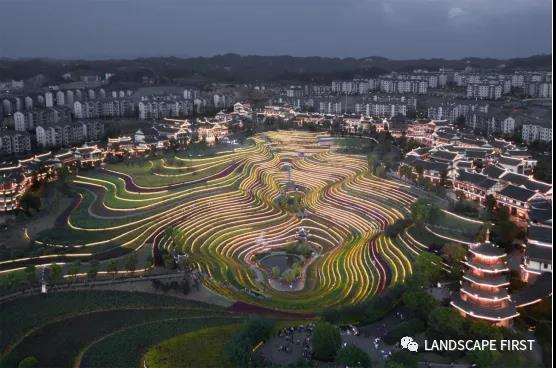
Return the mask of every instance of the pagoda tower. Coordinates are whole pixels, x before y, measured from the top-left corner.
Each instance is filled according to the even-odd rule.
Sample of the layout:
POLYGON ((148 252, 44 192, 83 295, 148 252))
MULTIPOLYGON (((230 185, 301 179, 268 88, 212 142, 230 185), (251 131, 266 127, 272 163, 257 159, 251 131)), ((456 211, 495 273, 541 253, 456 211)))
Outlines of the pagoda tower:
POLYGON ((509 280, 509 269, 507 263, 505 250, 488 241, 489 236, 487 231, 487 241, 470 245, 468 254, 464 263, 468 268, 462 279, 460 292, 452 299, 451 303, 462 315, 487 321, 499 326, 510 327, 513 318, 519 315, 508 292, 509 280))

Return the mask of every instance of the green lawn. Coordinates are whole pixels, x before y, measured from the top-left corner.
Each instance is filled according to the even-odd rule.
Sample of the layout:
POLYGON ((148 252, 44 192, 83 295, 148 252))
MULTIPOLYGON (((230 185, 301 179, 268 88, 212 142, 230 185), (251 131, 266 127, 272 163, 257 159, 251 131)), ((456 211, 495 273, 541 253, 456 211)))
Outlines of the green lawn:
POLYGON ((173 297, 156 295, 145 293, 139 293, 111 291, 75 291, 73 292, 60 292, 43 295, 38 295, 21 298, 0 304, 0 324, 2 333, 0 335, 0 350, 3 355, 8 347, 30 331, 57 320, 89 312, 104 310, 115 310, 125 308, 159 307, 195 307, 220 311, 221 309, 200 303, 196 303, 173 297))
POLYGON ((81 367, 120 368, 137 367, 141 365, 142 357, 150 347, 170 338, 178 335, 213 326, 228 325, 239 319, 228 318, 215 316, 208 317, 208 315, 202 318, 186 317, 179 319, 161 320, 130 327, 107 336, 88 348, 84 353, 81 363, 81 367))
POLYGON ((2 361, 1 366, 6 367, 16 366, 19 361, 28 356, 35 356, 42 366, 57 367, 68 367, 72 365, 74 360, 82 348, 105 335, 122 328, 153 321, 164 319, 179 318, 185 315, 191 316, 202 315, 207 312, 179 307, 162 309, 127 309, 88 313, 65 319, 43 326, 28 336, 8 355, 2 361))
POLYGON ((231 335, 239 331, 241 325, 237 324, 227 325, 202 329, 169 339, 155 346, 148 351, 145 358, 148 367, 155 368, 162 368, 189 367, 193 368, 202 367, 223 367, 230 366, 230 362, 225 358, 224 349, 226 344, 231 335))
POLYGON ((447 212, 442 211, 429 222, 431 230, 441 235, 467 242, 472 242, 476 240, 482 226, 482 223, 478 223, 474 220, 465 218, 465 217, 447 212))

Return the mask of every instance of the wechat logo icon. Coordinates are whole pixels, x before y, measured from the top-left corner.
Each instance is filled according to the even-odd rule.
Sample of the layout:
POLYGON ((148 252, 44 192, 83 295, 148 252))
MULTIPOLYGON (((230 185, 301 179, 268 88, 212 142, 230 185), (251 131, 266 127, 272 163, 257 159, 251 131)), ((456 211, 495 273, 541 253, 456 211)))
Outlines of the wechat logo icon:
POLYGON ((417 352, 418 350, 418 346, 417 342, 414 341, 412 337, 406 336, 402 338, 400 343, 402 348, 413 352, 417 352))

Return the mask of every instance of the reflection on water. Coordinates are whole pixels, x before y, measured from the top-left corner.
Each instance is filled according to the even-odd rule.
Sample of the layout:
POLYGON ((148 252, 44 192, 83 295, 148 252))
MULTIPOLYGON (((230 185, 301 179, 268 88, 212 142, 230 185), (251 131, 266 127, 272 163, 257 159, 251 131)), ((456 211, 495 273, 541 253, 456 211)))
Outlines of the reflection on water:
POLYGON ((269 270, 272 270, 272 268, 277 266, 280 270, 281 273, 288 269, 292 267, 295 262, 301 261, 301 257, 296 255, 288 254, 272 254, 274 255, 269 255, 263 258, 259 261, 262 266, 269 270))

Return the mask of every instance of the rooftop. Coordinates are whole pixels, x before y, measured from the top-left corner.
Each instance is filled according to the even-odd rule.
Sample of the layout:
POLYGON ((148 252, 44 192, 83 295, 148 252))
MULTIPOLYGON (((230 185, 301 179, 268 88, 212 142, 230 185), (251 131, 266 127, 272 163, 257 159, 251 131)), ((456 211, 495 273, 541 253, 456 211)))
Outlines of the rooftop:
POLYGON ((497 275, 493 276, 481 277, 475 275, 469 271, 464 274, 463 279, 468 281, 474 284, 487 285, 493 287, 503 287, 509 285, 508 277, 505 275, 497 275))
POLYGON ((458 309, 467 314, 473 317, 493 321, 500 321, 516 317, 519 315, 514 306, 513 303, 507 303, 506 307, 498 309, 493 309, 481 307, 475 304, 463 300, 460 295, 456 294, 452 300, 451 304, 458 309))
POLYGON ((523 186, 528 189, 534 191, 538 191, 544 193, 549 191, 553 188, 550 184, 531 179, 525 175, 514 173, 508 172, 501 177, 502 180, 508 182, 517 186, 523 186))
POLYGON ((482 173, 490 178, 495 179, 497 179, 506 172, 504 169, 495 165, 490 165, 484 168, 482 173))
POLYGON ((519 201, 523 202, 527 202, 536 195, 536 192, 528 189, 510 184, 500 191, 499 194, 506 197, 519 201))
POLYGON ((552 229, 551 227, 532 225, 528 227, 528 234, 527 236, 528 240, 531 240, 549 244, 553 245, 552 244, 552 229))
POLYGON ((480 188, 488 190, 495 186, 498 182, 484 175, 467 171, 460 168, 457 172, 457 180, 465 182, 470 183, 480 188))
POLYGON ((490 242, 491 241, 487 241, 482 243, 477 243, 470 245, 469 250, 471 253, 487 257, 495 257, 499 258, 507 255, 506 254, 505 250, 490 242))

